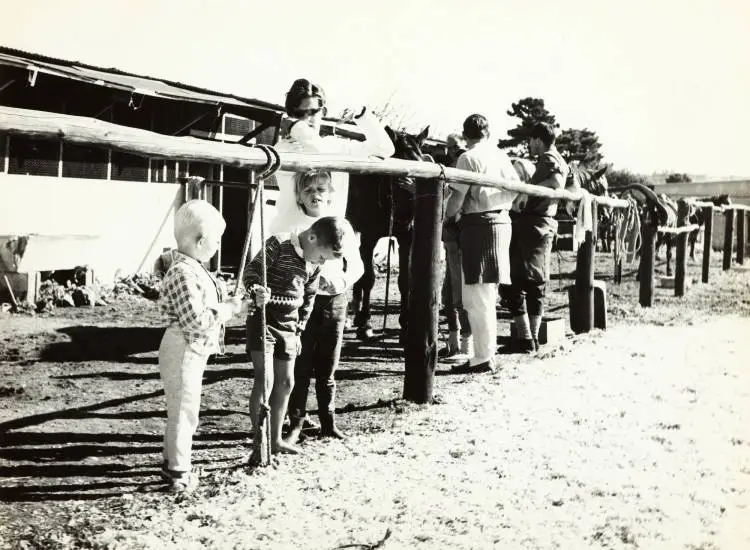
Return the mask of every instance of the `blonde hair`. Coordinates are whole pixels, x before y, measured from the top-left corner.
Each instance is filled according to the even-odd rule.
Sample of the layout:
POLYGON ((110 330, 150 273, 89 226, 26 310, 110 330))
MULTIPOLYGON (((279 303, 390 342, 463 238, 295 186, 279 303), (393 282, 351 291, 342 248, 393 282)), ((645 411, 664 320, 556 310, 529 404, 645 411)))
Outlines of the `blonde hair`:
MULTIPOLYGON (((326 171, 313 169, 305 172, 296 173, 294 177, 295 185, 295 196, 298 206, 305 211, 301 200, 302 193, 305 188, 321 180, 327 183, 329 193, 333 192, 332 178, 330 172, 326 171)), ((328 204, 331 204, 331 199, 329 199, 328 204)))
POLYGON ((226 223, 221 214, 217 209, 205 200, 195 199, 187 202, 179 208, 174 217, 174 235, 178 244, 182 244, 188 239, 193 239, 197 240, 209 234, 214 235, 223 233, 226 227, 226 223))

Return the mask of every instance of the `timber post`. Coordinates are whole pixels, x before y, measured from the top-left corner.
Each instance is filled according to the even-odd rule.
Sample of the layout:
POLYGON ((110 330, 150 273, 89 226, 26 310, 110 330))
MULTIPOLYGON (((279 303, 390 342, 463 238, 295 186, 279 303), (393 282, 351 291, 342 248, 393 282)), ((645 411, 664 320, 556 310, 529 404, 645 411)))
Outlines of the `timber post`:
POLYGON ((642 307, 650 307, 653 305, 654 285, 655 244, 657 233, 656 231, 655 220, 649 219, 644 220, 641 227, 642 241, 641 259, 639 267, 639 302, 642 307))
POLYGON ((710 273, 710 263, 712 247, 713 218, 714 214, 714 210, 713 206, 706 206, 701 210, 703 210, 704 223, 703 248, 702 273, 702 283, 709 283, 710 273))
POLYGON ((734 209, 729 209, 725 211, 725 233, 724 238, 723 261, 723 270, 726 271, 731 268, 732 260, 733 235, 735 211, 734 209))
MULTIPOLYGON (((684 231, 677 235, 677 242, 674 292, 676 297, 680 297, 684 296, 686 289, 687 251, 687 245, 689 233, 684 231)), ((689 205, 683 198, 678 201, 677 223, 678 227, 684 227, 688 225, 689 205)))
POLYGON ((736 261, 738 265, 744 265, 744 259, 746 242, 745 235, 746 227, 745 223, 747 214, 747 210, 739 210, 737 213, 737 231, 736 244, 737 248, 736 255, 736 261))
MULTIPOLYGON (((594 284, 595 262, 595 246, 594 237, 596 229, 597 203, 592 200, 592 229, 586 232, 584 240, 578 249, 576 265, 576 279, 574 292, 576 297, 575 302, 578 311, 571 314, 578 318, 573 329, 578 333, 590 332, 594 327, 594 284)), ((583 207, 582 203, 579 208, 583 207)))
POLYGON ((440 295, 440 262, 441 232, 444 192, 442 179, 416 179, 415 189, 413 237, 410 255, 410 294, 408 312, 407 341, 405 347, 405 373, 403 397, 407 400, 422 404, 432 402, 434 374, 437 362, 438 346, 438 315, 440 295))
POLYGON ((621 238, 619 224, 614 223, 614 238, 613 257, 615 257, 613 279, 613 283, 619 285, 622 283, 622 267, 623 263, 622 254, 623 250, 618 250, 618 246, 621 238))

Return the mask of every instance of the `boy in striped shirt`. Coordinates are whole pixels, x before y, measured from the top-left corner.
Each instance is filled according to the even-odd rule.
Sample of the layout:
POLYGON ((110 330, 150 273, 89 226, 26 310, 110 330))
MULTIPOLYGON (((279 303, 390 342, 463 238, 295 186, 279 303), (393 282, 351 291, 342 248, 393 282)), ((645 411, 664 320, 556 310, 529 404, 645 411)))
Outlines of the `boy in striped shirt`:
POLYGON ((281 436, 282 425, 294 381, 294 364, 301 347, 300 337, 310 315, 319 284, 321 265, 328 260, 339 258, 354 237, 352 226, 342 217, 329 216, 318 219, 308 228, 298 233, 294 232, 272 236, 265 242, 267 281, 267 288, 261 286, 261 257, 260 253, 248 264, 243 275, 243 283, 253 296, 256 307, 266 306, 267 338, 273 341, 273 369, 263 368, 264 336, 261 332, 260 313, 255 307, 247 319, 247 346, 254 366, 254 382, 250 398, 251 418, 254 425, 258 419, 266 375, 272 388, 269 400, 272 453, 298 453, 300 449, 290 442, 285 442, 281 436))

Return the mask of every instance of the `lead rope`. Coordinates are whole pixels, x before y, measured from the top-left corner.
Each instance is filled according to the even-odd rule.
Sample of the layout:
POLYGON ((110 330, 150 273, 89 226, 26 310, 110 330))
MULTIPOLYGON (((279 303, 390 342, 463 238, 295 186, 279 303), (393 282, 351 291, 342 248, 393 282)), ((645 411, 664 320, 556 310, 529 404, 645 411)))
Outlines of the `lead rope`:
MULTIPOLYGON (((266 303, 260 310, 261 320, 261 330, 263 349, 261 364, 264 374, 264 383, 257 426, 253 439, 253 448, 248 462, 250 466, 267 466, 271 464, 271 454, 272 454, 269 417, 270 409, 268 402, 269 396, 267 371, 269 366, 266 361, 268 353, 269 344, 267 334, 266 303)), ((278 152, 271 146, 262 144, 257 146, 265 152, 269 159, 273 158, 274 162, 270 162, 264 170, 258 177, 258 188, 257 192, 260 203, 261 269, 261 283, 263 287, 267 287, 266 251, 265 243, 264 194, 265 180, 274 174, 280 168, 281 162, 278 152)))

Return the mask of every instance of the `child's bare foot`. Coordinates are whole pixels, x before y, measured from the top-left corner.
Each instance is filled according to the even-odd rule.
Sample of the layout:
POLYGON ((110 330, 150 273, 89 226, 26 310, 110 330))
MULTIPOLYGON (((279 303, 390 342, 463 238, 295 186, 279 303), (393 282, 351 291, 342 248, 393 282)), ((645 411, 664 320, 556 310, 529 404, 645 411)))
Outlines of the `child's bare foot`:
POLYGON ((272 444, 271 449, 273 454, 299 454, 301 451, 301 449, 293 444, 283 440, 272 444))
POLYGON ((301 438, 301 426, 292 429, 283 439, 285 444, 293 446, 299 442, 301 438))

